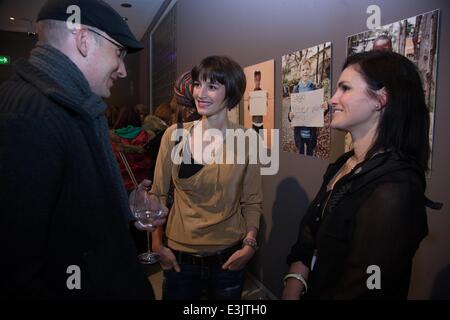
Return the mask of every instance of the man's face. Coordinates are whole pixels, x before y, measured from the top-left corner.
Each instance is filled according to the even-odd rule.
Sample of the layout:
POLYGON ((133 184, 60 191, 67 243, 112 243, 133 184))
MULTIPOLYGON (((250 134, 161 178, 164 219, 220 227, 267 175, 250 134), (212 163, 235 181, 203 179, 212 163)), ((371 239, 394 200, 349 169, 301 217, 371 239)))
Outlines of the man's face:
MULTIPOLYGON (((91 88, 94 93, 104 98, 108 98, 111 94, 110 90, 117 78, 125 78, 127 75, 126 69, 124 64, 122 51, 119 44, 113 44, 117 42, 113 40, 106 34, 104 36, 109 40, 102 39, 95 49, 90 62, 91 71, 90 72, 90 82, 91 88)), ((99 35, 94 34, 91 36, 95 37, 99 35)))

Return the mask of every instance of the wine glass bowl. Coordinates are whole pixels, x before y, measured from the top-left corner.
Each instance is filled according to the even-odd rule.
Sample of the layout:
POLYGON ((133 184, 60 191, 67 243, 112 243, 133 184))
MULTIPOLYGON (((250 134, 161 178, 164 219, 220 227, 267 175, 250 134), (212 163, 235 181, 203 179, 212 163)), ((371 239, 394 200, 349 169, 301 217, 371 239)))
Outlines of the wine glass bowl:
POLYGON ((143 228, 148 227, 152 228, 154 225, 155 220, 163 218, 163 213, 164 213, 163 209, 143 209, 141 210, 135 210, 134 215, 138 222, 143 228))
POLYGON ((159 203, 160 202, 148 195, 147 190, 138 188, 132 191, 129 198, 130 203, 130 207, 138 225, 143 229, 147 229, 147 251, 137 256, 139 260, 142 264, 152 264, 158 262, 159 256, 157 253, 151 251, 150 238, 150 233, 147 228, 154 228, 156 220, 164 219, 167 213, 167 208, 159 203))

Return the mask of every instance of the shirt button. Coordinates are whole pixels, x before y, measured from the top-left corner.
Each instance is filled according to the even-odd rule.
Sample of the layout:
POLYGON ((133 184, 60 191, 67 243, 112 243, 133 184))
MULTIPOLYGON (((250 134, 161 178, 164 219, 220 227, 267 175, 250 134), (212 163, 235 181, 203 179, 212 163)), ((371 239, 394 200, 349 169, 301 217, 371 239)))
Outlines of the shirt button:
POLYGON ((315 221, 318 222, 320 221, 320 218, 318 217, 316 217, 315 221))

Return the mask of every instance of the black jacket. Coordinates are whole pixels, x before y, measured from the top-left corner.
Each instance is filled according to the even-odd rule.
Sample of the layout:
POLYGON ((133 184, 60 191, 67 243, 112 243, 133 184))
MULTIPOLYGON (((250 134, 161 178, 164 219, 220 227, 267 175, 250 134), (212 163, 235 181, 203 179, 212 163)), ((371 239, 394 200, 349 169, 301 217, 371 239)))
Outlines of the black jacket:
POLYGON ((393 152, 379 154, 355 167, 351 172, 336 183, 331 193, 326 190, 328 183, 352 154, 350 151, 330 165, 324 176, 323 184, 318 194, 309 207, 301 223, 297 243, 293 246, 287 260, 288 264, 299 260, 310 268, 314 253, 316 257, 314 267, 308 280, 309 288, 305 298, 314 299, 403 299, 407 297, 411 272, 412 259, 421 241, 428 233, 427 220, 425 207, 426 199, 424 195, 425 181, 423 173, 415 163, 393 152), (381 289, 368 289, 367 282, 373 284, 373 278, 369 279, 374 273, 369 266, 378 266, 380 271, 381 289))
POLYGON ((153 299, 153 291, 138 261, 123 209, 123 203, 119 203, 119 191, 111 182, 113 178, 107 162, 107 154, 95 132, 93 118, 79 105, 71 104, 70 93, 65 91, 47 75, 25 60, 16 64, 17 75, 0 86, 0 250, 2 256, 0 266, 0 295, 7 298, 78 298, 153 299), (68 268, 73 265, 79 266, 81 273, 81 290, 68 290, 66 282, 73 273, 68 273, 68 268))

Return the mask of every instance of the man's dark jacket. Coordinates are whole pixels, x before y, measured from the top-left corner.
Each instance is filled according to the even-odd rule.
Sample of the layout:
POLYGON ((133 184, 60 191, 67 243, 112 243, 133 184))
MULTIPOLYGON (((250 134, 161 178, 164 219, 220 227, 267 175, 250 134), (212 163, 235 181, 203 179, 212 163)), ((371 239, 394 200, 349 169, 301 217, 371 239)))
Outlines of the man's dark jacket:
MULTIPOLYGON (((117 184, 112 183, 114 177, 104 145, 97 135, 93 117, 86 110, 87 105, 76 105, 73 93, 66 90, 44 72, 27 61, 22 60, 17 63, 15 76, 0 86, 0 239, 1 264, 0 295, 6 298, 60 298, 153 299, 153 292, 138 261, 119 194, 117 184), (68 289, 77 284, 77 274, 81 275, 81 289, 68 289), (80 273, 76 272, 78 266, 80 273)), ((59 70, 68 73, 72 70, 59 70)))

